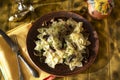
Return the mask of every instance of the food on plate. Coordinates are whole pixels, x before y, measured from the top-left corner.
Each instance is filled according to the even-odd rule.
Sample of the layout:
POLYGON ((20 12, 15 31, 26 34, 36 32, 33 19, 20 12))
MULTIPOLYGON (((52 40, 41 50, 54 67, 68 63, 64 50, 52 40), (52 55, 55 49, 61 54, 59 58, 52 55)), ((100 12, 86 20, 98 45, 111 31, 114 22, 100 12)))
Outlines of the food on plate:
POLYGON ((113 0, 87 0, 88 5, 88 9, 89 13, 93 18, 98 19, 102 19, 108 16, 111 12, 114 6, 114 4, 113 0))
POLYGON ((76 66, 77 67, 83 67, 83 63, 85 59, 86 61, 84 62, 87 62, 87 58, 89 58, 85 56, 87 53, 87 56, 90 54, 86 51, 88 50, 87 45, 88 47, 91 43, 88 39, 89 35, 90 34, 86 32, 83 27, 83 22, 78 22, 74 20, 71 18, 70 18, 66 20, 62 19, 56 19, 58 20, 53 19, 48 23, 49 22, 45 22, 41 25, 43 26, 39 28, 38 29, 39 34, 37 36, 38 40, 35 41, 36 46, 35 46, 34 50, 38 51, 40 53, 36 54, 34 54, 40 57, 40 60, 43 57, 45 57, 45 64, 46 62, 48 66, 52 68, 56 68, 54 67, 58 64, 65 64, 69 66, 70 70, 74 70, 76 66))

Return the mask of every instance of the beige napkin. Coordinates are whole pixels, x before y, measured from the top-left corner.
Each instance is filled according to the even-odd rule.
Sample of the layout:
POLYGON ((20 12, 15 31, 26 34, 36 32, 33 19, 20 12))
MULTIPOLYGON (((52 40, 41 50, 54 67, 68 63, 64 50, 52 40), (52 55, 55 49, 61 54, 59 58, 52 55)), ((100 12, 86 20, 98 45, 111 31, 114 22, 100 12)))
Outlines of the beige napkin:
MULTIPOLYGON (((50 75, 50 74, 44 72, 39 69, 38 68, 31 60, 28 55, 26 47, 26 38, 28 31, 30 28, 32 24, 31 23, 28 23, 21 25, 7 32, 7 33, 9 36, 13 35, 17 35, 18 42, 20 45, 22 49, 22 54, 26 59, 29 63, 31 65, 36 69, 40 72, 39 73, 40 77, 38 78, 33 77, 32 75, 22 61, 20 61, 20 63, 24 77, 24 80, 42 80, 50 75)), ((0 67, 4 76, 5 80, 19 80, 18 70, 18 66, 16 54, 14 53, 6 42, 2 37, 1 35, 0 37, 0 67)))

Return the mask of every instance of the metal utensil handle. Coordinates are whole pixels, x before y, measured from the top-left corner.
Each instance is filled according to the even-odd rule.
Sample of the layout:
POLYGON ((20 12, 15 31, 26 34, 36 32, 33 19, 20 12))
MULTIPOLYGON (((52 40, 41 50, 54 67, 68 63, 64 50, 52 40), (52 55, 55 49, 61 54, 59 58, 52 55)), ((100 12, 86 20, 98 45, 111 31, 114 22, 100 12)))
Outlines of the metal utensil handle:
MULTIPOLYGON (((12 49, 14 47, 14 43, 11 39, 5 32, 0 29, 0 33, 8 44, 9 44, 12 49)), ((17 57, 18 67, 18 69, 20 80, 23 80, 23 75, 21 71, 20 62, 17 57)), ((17 55, 16 54, 16 56, 17 56, 17 55)))
POLYGON ((15 46, 13 45, 14 43, 11 39, 5 32, 0 29, 0 33, 10 46, 11 48, 15 46))
MULTIPOLYGON (((12 49, 12 50, 16 52, 15 49, 16 49, 16 45, 12 40, 5 32, 0 29, 0 33, 9 45, 12 49)), ((20 52, 18 50, 17 55, 25 64, 34 77, 39 77, 39 73, 27 63, 25 59, 24 60, 22 56, 21 58, 20 52)), ((21 65, 19 63, 19 59, 18 61, 18 65, 21 65)), ((19 72, 20 74, 18 75, 21 75, 21 71, 19 72)), ((19 70, 21 69, 19 68, 18 66, 19 70)))
POLYGON ((24 63, 29 70, 31 74, 35 77, 39 77, 39 73, 35 70, 37 69, 35 69, 30 65, 28 64, 26 60, 21 56, 23 55, 18 55, 18 56, 24 63))
MULTIPOLYGON (((20 80, 24 80, 24 78, 22 72, 20 65, 20 61, 17 57, 18 67, 19 73, 20 79, 20 80)), ((18 56, 18 55, 17 54, 17 56, 18 56)))
POLYGON ((39 77, 39 75, 38 71, 29 64, 28 63, 26 59, 21 55, 21 49, 18 42, 17 37, 18 36, 14 35, 14 39, 12 40, 17 44, 15 45, 17 48, 16 47, 17 51, 15 51, 20 59, 21 59, 26 66, 29 70, 31 74, 35 77, 39 77))

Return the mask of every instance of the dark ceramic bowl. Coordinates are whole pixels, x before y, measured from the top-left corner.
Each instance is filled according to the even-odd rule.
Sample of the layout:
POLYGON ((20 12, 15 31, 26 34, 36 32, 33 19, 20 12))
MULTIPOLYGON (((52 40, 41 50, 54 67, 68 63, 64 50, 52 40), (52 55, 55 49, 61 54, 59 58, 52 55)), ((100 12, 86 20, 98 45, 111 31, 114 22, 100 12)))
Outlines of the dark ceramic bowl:
POLYGON ((58 76, 66 76, 80 73, 86 70, 94 61, 97 55, 99 44, 99 42, 98 37, 96 32, 92 27, 90 23, 81 16, 75 13, 71 12, 64 11, 61 11, 57 12, 53 12, 45 15, 41 17, 41 18, 34 22, 32 26, 27 35, 27 39, 26 40, 28 53, 33 62, 37 65, 36 66, 40 67, 38 68, 48 73, 58 76), (88 46, 89 52, 88 62, 87 63, 83 63, 83 67, 77 67, 72 71, 68 68, 70 67, 64 64, 57 64, 54 69, 50 67, 45 63, 44 62, 40 62, 40 61, 39 57, 34 55, 35 51, 34 49, 36 45, 35 46, 35 42, 37 39, 37 35, 39 34, 37 30, 39 28, 43 25, 41 24, 46 21, 49 25, 49 21, 52 19, 54 19, 52 18, 57 19, 61 18, 65 20, 66 19, 71 18, 78 22, 81 21, 83 22, 83 28, 87 31, 85 32, 89 33, 89 38, 88 38, 91 43, 92 44, 88 46))

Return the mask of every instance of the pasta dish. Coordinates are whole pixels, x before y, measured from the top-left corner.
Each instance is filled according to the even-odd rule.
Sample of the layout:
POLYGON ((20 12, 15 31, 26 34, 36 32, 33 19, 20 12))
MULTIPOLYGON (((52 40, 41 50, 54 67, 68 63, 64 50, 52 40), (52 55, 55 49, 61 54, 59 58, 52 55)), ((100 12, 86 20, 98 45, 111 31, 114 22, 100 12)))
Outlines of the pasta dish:
POLYGON ((87 46, 91 44, 89 40, 88 41, 89 34, 85 33, 85 31, 83 27, 83 22, 78 22, 74 20, 71 18, 70 18, 66 20, 60 19, 54 20, 53 18, 49 23, 51 24, 47 24, 47 22, 44 22, 40 28, 38 29, 39 35, 37 35, 38 40, 35 41, 36 46, 35 46, 34 50, 38 51, 40 53, 36 55, 40 57, 40 58, 45 57, 45 64, 46 62, 48 66, 52 68, 56 68, 54 67, 58 64, 65 64, 69 66, 70 70, 74 70, 76 66, 77 67, 83 67, 83 61, 85 58, 84 54, 87 54, 86 49, 87 51, 87 46))

